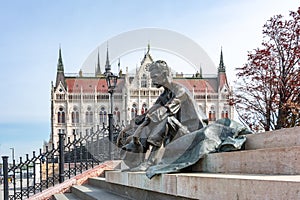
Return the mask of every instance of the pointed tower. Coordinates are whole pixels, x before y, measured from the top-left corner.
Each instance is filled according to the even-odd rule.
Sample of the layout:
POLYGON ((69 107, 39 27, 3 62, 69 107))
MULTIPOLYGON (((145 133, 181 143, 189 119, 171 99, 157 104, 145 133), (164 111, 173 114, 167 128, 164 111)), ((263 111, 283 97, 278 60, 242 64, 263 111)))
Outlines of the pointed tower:
POLYGON ((102 75, 100 66, 100 62, 99 49, 98 50, 98 54, 97 63, 95 75, 97 77, 101 77, 102 75))
POLYGON ((150 50, 150 41, 148 41, 147 50, 147 54, 149 54, 150 50))
POLYGON ((221 72, 225 72, 226 71, 225 68, 223 60, 223 56, 222 47, 221 48, 220 61, 218 69, 219 74, 221 72))
POLYGON ((122 77, 123 73, 121 68, 120 59, 119 57, 118 62, 118 71, 119 75, 118 73, 119 77, 122 77))
POLYGON ((142 61, 141 60, 141 65, 144 65, 144 63, 148 63, 153 62, 153 60, 150 54, 150 43, 148 42, 147 48, 147 52, 146 52, 142 61))
POLYGON ((109 61, 109 57, 108 46, 107 47, 107 51, 106 60, 105 69, 105 73, 103 74, 110 74, 111 72, 111 66, 109 61))
POLYGON ((218 73, 218 77, 219 89, 221 89, 225 86, 223 85, 227 85, 228 86, 226 74, 226 71, 223 59, 223 55, 222 48, 221 46, 220 63, 219 61, 218 73))
POLYGON ((61 46, 59 49, 59 54, 57 68, 57 73, 55 87, 56 87, 59 85, 60 81, 66 90, 66 85, 64 73, 64 68, 62 59, 61 50, 61 46))
POLYGON ((200 64, 200 77, 198 78, 202 79, 203 78, 202 67, 200 64))

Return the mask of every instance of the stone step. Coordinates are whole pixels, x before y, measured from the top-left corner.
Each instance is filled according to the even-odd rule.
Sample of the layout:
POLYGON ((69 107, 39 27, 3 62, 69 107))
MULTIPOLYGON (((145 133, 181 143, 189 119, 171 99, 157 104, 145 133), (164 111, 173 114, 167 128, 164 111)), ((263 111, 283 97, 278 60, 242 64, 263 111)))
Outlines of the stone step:
POLYGON ((209 154, 204 158, 200 160, 194 165, 190 169, 191 171, 196 172, 228 173, 256 174, 279 175, 293 175, 300 174, 300 146, 295 146, 291 147, 277 148, 272 148, 252 150, 237 151, 233 152, 213 153, 209 154))
POLYGON ((122 196, 127 197, 130 199, 134 199, 141 200, 139 199, 152 200, 162 199, 175 200, 185 200, 188 198, 183 198, 162 193, 155 191, 141 189, 134 187, 113 183, 108 182, 104 179, 102 178, 97 177, 93 178, 89 178, 89 184, 95 187, 101 188, 111 192, 116 193, 122 196))
POLYGON ((274 176, 268 175, 253 175, 231 174, 201 173, 189 173, 167 174, 156 176, 150 180, 146 176, 144 172, 129 172, 111 171, 106 173, 106 181, 112 184, 120 185, 142 191, 150 191, 167 195, 168 197, 184 199, 208 199, 206 200, 225 199, 227 200, 236 199, 300 199, 300 175, 278 175, 274 176))
POLYGON ((271 148, 287 147, 296 146, 300 146, 300 127, 296 127, 292 128, 289 128, 272 131, 261 133, 249 135, 247 135, 247 140, 245 144, 245 149, 248 150, 260 149, 271 148))
POLYGON ((219 174, 200 174, 188 175, 182 174, 177 176, 177 194, 181 196, 200 199, 287 199, 291 200, 300 198, 300 194, 299 190, 300 186, 300 175, 290 176, 282 176, 252 175, 241 175, 219 174))
POLYGON ((72 186, 71 190, 72 194, 73 194, 80 199, 85 200, 123 200, 128 199, 128 198, 119 195, 108 191, 102 188, 92 186, 87 184, 88 185, 78 185, 72 186))
POLYGON ((66 193, 62 194, 57 194, 53 195, 54 199, 57 200, 80 200, 80 198, 71 193, 66 193))

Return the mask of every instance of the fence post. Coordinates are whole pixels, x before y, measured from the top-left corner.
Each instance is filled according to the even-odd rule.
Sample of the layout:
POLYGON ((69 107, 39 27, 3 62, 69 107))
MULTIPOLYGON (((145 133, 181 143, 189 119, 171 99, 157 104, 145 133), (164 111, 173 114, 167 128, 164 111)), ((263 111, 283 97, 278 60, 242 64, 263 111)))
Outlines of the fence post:
POLYGON ((4 183, 3 181, 4 185, 3 183, 4 195, 4 200, 8 200, 9 191, 8 188, 9 190, 8 183, 8 156, 2 156, 3 162, 3 169, 4 181, 3 179, 4 183))
POLYGON ((58 132, 59 138, 59 183, 65 182, 64 181, 64 139, 65 133, 64 135, 64 130, 59 130, 59 134, 58 132))
POLYGON ((112 149, 113 135, 113 115, 111 112, 109 115, 108 113, 109 127, 109 159, 112 160, 113 160, 113 153, 112 149))

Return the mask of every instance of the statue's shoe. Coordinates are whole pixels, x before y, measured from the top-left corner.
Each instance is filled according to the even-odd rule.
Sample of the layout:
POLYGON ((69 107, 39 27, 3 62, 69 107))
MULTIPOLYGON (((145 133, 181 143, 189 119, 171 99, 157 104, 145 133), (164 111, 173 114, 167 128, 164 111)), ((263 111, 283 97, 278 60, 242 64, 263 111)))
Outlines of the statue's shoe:
POLYGON ((152 166, 151 162, 147 161, 142 163, 138 166, 133 168, 132 168, 128 171, 132 172, 136 172, 145 171, 151 166, 152 166))
POLYGON ((135 153, 143 153, 144 149, 143 151, 143 147, 142 145, 139 141, 137 142, 132 141, 122 147, 122 150, 135 153))

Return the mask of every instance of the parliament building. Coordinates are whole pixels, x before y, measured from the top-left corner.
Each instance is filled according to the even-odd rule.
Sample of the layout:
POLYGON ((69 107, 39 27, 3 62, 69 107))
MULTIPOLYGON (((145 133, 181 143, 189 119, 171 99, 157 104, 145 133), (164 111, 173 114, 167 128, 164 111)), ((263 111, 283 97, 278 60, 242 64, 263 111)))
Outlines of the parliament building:
MULTIPOLYGON (((59 51, 56 80, 52 85, 51 90, 51 130, 49 144, 53 143, 56 147, 58 140, 58 134, 60 131, 65 133, 67 137, 73 138, 73 134, 84 133, 92 127, 94 128, 108 124, 108 114, 111 110, 110 105, 110 97, 108 90, 104 73, 104 69, 108 67, 110 68, 109 53, 107 48, 106 65, 101 68, 99 58, 95 60, 96 67, 95 74, 86 76, 81 70, 78 74, 71 76, 65 73, 62 58, 61 47, 59 51)), ((129 74, 127 69, 124 73, 120 69, 117 86, 114 93, 113 109, 114 122, 120 126, 125 126, 137 115, 143 114, 148 108, 152 106, 158 96, 162 93, 163 89, 161 88, 152 87, 150 75, 146 65, 154 61, 150 53, 150 48, 149 44, 147 50, 135 74, 129 74)), ((233 118, 234 111, 231 102, 231 89, 227 81, 225 66, 223 62, 223 54, 221 49, 220 59, 217 74, 214 76, 205 77, 201 69, 196 73, 192 75, 179 74, 175 72, 173 75, 173 81, 177 82, 185 86, 189 90, 199 106, 208 118, 209 122, 213 122, 218 119, 223 118, 233 118)))

